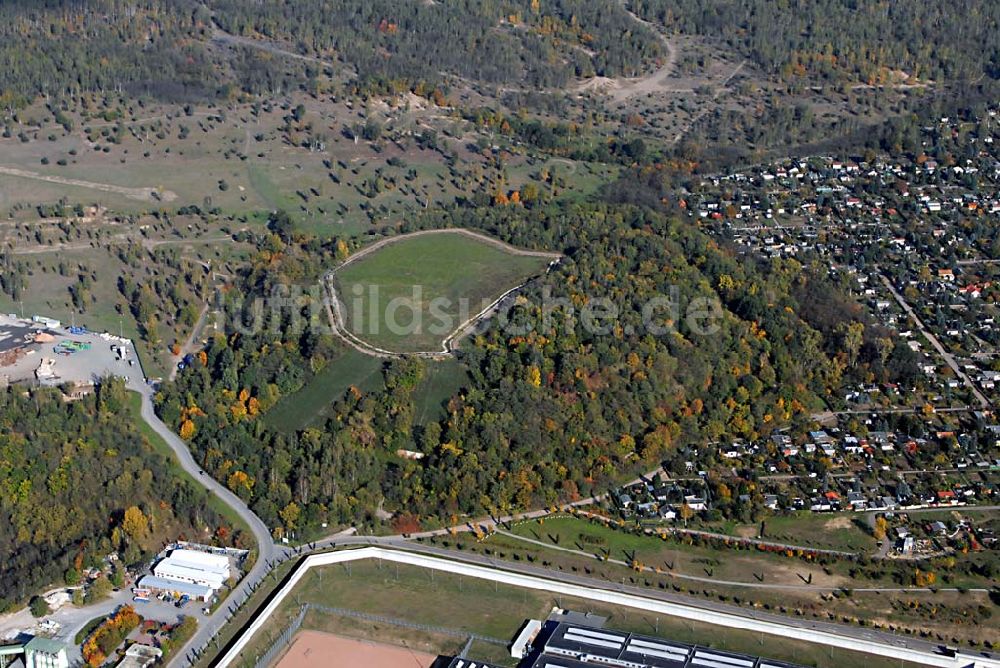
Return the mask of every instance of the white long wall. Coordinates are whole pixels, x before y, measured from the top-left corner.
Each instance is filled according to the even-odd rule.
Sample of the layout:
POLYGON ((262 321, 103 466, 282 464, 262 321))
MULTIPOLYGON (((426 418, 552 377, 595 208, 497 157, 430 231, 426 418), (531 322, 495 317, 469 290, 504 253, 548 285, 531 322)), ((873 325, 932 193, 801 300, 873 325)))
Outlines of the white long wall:
POLYGON ((364 547, 308 556, 292 575, 288 582, 253 621, 215 665, 222 668, 232 665, 240 653, 310 568, 367 559, 379 559, 521 587, 606 603, 733 628, 742 629, 908 661, 930 666, 949 668, 1000 668, 1000 660, 975 658, 967 655, 953 658, 906 647, 888 645, 875 641, 768 621, 761 621, 734 614, 713 611, 601 588, 595 588, 517 573, 398 550, 378 547, 364 547))

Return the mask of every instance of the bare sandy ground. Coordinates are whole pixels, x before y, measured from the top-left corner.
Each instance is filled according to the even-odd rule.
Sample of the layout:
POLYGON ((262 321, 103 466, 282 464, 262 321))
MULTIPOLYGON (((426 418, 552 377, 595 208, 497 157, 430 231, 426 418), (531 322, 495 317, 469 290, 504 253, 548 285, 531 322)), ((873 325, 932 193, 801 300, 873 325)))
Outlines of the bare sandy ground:
POLYGON ((304 631, 299 633, 290 648, 277 663, 276 668, 315 668, 319 666, 327 668, 430 668, 438 657, 393 646, 352 639, 315 631, 304 631))

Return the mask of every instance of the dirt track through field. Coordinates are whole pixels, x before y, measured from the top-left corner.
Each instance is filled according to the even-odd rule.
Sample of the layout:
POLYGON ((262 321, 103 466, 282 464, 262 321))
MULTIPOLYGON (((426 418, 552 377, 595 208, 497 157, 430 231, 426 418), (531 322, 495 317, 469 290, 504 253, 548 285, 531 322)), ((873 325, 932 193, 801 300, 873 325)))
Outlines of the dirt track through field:
POLYGON ((32 171, 8 167, 0 167, 0 174, 52 183, 60 185, 86 188, 121 195, 134 200, 149 202, 164 201, 169 202, 175 200, 177 196, 171 191, 161 191, 156 188, 132 188, 114 185, 40 174, 32 171))
POLYGON ((327 668, 430 668, 436 660, 436 656, 400 647, 347 638, 315 631, 302 631, 296 638, 293 644, 276 665, 276 668, 313 668, 319 666, 327 668))

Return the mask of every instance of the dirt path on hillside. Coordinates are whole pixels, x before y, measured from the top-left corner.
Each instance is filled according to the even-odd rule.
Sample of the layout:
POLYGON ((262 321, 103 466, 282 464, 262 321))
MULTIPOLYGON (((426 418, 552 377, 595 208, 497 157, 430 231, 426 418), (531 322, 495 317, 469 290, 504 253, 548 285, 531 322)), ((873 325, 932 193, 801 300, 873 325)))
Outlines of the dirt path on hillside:
POLYGON ((170 202, 176 199, 177 195, 170 190, 162 191, 156 188, 132 188, 114 185, 40 174, 36 172, 10 167, 0 167, 0 175, 4 175, 41 181, 62 185, 92 189, 125 196, 130 199, 147 202, 157 202, 161 201, 170 202))
POLYGON ((314 64, 333 69, 337 67, 336 63, 305 55, 288 50, 275 43, 258 39, 228 33, 215 23, 212 37, 212 41, 227 46, 237 45, 267 52, 273 54, 314 64))
POLYGON ((179 370, 177 364, 181 362, 186 355, 194 353, 198 347, 195 344, 196 339, 204 326, 206 317, 209 311, 209 306, 207 303, 202 306, 197 320, 187 338, 181 346, 179 354, 171 357, 172 364, 169 375, 169 380, 174 381, 179 370))
POLYGON ((659 27, 635 14, 628 6, 627 0, 620 0, 623 9, 637 22, 643 25, 656 35, 666 50, 666 58, 663 64, 655 71, 645 76, 631 79, 625 78, 597 78, 591 79, 581 85, 578 90, 585 90, 597 88, 604 88, 612 100, 618 104, 632 98, 658 92, 670 92, 668 82, 674 75, 674 69, 677 58, 677 50, 671 42, 661 31, 659 27))

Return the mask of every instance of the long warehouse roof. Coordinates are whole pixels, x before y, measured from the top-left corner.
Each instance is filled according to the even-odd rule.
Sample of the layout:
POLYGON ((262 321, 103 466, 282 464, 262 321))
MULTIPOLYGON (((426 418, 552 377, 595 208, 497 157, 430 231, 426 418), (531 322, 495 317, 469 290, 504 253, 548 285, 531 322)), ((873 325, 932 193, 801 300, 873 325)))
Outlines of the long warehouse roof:
POLYGON ((558 623, 546 637, 538 655, 530 668, 586 668, 592 666, 619 668, 801 668, 788 663, 652 637, 567 623, 558 623))

